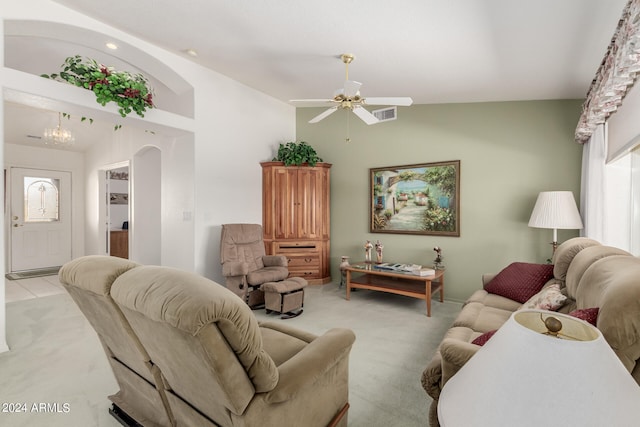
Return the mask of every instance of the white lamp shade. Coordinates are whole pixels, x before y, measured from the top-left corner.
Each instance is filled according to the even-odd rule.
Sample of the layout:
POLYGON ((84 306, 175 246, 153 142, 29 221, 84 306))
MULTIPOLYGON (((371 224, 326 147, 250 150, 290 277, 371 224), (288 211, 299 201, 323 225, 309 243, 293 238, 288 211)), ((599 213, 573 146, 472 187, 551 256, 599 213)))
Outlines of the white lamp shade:
POLYGON ((530 227, 552 229, 583 229, 583 224, 572 192, 568 191, 551 191, 547 192, 540 192, 535 205, 528 224, 530 227))
POLYGON ((438 415, 442 427, 555 426, 640 426, 640 388, 596 328, 587 323, 567 315, 537 310, 521 310, 513 314, 509 319, 467 363, 446 383, 439 398, 438 415), (562 332, 585 340, 581 341, 561 339, 540 333, 546 330, 540 316, 541 312, 545 318, 551 314, 563 323, 562 332))

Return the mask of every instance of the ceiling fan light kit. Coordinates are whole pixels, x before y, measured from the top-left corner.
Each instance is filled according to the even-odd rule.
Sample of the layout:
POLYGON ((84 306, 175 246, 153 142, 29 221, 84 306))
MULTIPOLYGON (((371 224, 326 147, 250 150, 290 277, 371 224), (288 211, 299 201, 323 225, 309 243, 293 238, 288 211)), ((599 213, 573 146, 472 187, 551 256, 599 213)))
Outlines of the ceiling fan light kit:
POLYGON ((344 53, 340 57, 346 68, 344 88, 336 90, 332 99, 306 99, 290 100, 291 103, 300 107, 309 107, 328 106, 329 108, 310 120, 309 123, 317 123, 330 115, 339 109, 344 109, 352 112, 368 125, 377 124, 380 120, 370 112, 363 107, 367 105, 411 106, 413 101, 410 97, 372 97, 366 98, 361 96, 360 91, 361 83, 353 80, 349 80, 348 66, 355 58, 354 54, 344 53))

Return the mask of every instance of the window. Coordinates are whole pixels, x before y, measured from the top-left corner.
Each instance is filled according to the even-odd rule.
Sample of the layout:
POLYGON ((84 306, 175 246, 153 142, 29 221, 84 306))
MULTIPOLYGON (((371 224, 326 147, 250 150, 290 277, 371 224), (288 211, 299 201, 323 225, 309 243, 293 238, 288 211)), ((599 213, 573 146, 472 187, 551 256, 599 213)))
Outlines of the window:
POLYGON ((630 247, 630 252, 637 256, 640 256, 640 146, 638 146, 630 153, 631 159, 631 221, 630 234, 631 238, 630 247))
POLYGON ((59 221, 59 179, 32 177, 24 177, 24 222, 26 223, 59 221))

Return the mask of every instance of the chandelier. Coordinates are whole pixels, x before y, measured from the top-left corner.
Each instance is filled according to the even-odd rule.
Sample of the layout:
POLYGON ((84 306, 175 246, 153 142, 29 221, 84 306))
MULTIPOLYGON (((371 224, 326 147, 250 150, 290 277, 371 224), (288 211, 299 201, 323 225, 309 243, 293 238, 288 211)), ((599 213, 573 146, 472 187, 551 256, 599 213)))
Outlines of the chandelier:
POLYGON ((57 127, 53 128, 46 128, 44 131, 44 143, 48 145, 54 145, 69 146, 74 144, 75 138, 70 131, 62 128, 61 123, 61 114, 59 111, 58 116, 58 123, 57 127))

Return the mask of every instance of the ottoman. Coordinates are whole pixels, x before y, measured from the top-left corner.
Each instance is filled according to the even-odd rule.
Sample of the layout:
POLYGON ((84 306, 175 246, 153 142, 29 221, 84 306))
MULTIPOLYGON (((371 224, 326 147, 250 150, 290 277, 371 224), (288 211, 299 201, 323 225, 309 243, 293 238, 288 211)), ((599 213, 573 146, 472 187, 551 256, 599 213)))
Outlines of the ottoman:
POLYGON ((266 313, 277 312, 281 314, 282 319, 295 317, 302 313, 304 297, 304 287, 308 286, 305 279, 297 277, 292 277, 282 281, 274 282, 267 282, 261 285, 260 289, 264 292, 266 313))

